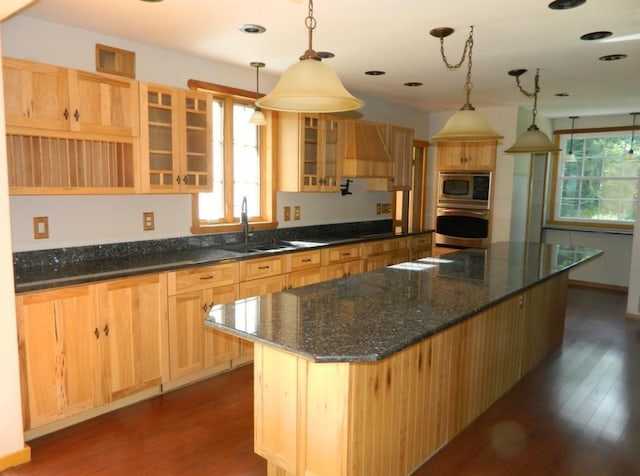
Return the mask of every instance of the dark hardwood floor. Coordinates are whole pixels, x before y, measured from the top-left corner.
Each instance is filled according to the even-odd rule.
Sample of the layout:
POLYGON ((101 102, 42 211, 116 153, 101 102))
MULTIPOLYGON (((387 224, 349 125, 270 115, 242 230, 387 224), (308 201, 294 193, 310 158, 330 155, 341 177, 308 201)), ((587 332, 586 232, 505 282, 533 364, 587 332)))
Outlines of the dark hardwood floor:
MULTIPOLYGON (((553 354, 417 471, 415 475, 524 475, 615 476, 640 475, 640 322, 624 320, 626 297, 619 293, 576 288, 570 288, 568 314, 563 348, 553 354)), ((32 459, 30 463, 4 471, 8 475, 266 475, 266 463, 252 452, 252 367, 248 366, 215 378, 94 419, 31 441, 32 459)))

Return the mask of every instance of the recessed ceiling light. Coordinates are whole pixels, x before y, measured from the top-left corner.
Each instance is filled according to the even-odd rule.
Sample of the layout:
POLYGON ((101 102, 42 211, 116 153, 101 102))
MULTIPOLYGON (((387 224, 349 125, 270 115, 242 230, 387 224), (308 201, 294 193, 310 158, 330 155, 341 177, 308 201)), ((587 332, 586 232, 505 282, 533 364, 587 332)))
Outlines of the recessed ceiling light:
POLYGON ((331 52, 323 51, 319 51, 315 53, 322 59, 327 59, 335 57, 335 54, 331 52))
POLYGON ((580 38, 581 40, 590 41, 606 38, 612 35, 612 32, 608 31, 595 31, 597 32, 586 33, 588 34, 583 34, 580 38))
POLYGON ((368 70, 370 71, 365 71, 365 73, 364 74, 372 76, 377 76, 386 74, 386 72, 385 71, 377 70, 368 70))
POLYGON ((164 0, 142 0, 140 1, 151 3, 157 3, 162 1, 164 0))
POLYGON ((566 92, 558 92, 560 93, 555 93, 555 96, 560 97, 566 97, 570 96, 570 93, 566 92))
POLYGON ((421 82, 408 82, 404 83, 404 86, 411 87, 423 86, 422 85, 424 84, 421 82))
POLYGON ((587 0, 554 0, 547 6, 551 9, 558 10, 564 10, 574 8, 583 5, 587 0))
POLYGON ((238 28, 241 32, 253 34, 264 33, 266 30, 266 28, 260 25, 254 24, 243 24, 238 27, 238 28))
POLYGON ((599 57, 599 60, 604 61, 614 61, 623 59, 627 57, 627 55, 625 54, 609 54, 611 55, 607 55, 599 57))

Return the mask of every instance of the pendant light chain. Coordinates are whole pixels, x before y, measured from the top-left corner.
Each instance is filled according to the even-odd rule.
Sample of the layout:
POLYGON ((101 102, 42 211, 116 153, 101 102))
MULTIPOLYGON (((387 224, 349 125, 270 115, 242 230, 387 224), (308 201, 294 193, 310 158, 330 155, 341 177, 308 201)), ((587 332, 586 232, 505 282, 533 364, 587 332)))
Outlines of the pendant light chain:
POLYGON ((313 0, 309 0, 308 7, 308 15, 305 20, 305 25, 308 30, 308 49, 300 56, 300 60, 308 59, 321 60, 321 59, 313 49, 312 43, 312 39, 313 31, 317 26, 317 22, 313 15, 313 0))
POLYGON ((468 66, 466 78, 464 86, 465 96, 465 103, 461 109, 462 110, 474 110, 473 106, 470 103, 470 96, 473 85, 471 78, 472 64, 473 36, 473 26, 471 26, 469 35, 465 43, 461 58, 459 62, 455 64, 450 64, 444 50, 444 35, 440 35, 440 50, 443 61, 448 70, 454 70, 461 67, 467 57, 468 57, 468 66))
MULTIPOLYGON (((536 74, 534 80, 534 92, 529 92, 522 87, 520 80, 520 76, 516 74, 516 83, 520 91, 526 96, 534 99, 534 103, 532 112, 533 118, 532 122, 535 126, 536 121, 537 111, 537 96, 540 91, 539 84, 539 69, 540 68, 536 69, 536 74)), ((521 71, 526 71, 525 69, 521 71)))

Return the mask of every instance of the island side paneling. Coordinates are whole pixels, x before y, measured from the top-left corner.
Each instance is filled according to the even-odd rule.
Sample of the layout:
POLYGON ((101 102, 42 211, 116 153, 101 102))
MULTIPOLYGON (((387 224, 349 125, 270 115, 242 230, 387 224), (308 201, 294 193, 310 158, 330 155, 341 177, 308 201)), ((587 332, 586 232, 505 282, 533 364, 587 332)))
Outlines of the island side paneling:
POLYGON ((381 361, 372 363, 317 363, 264 344, 256 344, 255 365, 255 451, 267 459, 269 474, 280 476, 298 474, 331 475, 405 475, 410 473, 468 425, 547 355, 562 343, 568 272, 563 272, 491 307, 466 320, 381 361))

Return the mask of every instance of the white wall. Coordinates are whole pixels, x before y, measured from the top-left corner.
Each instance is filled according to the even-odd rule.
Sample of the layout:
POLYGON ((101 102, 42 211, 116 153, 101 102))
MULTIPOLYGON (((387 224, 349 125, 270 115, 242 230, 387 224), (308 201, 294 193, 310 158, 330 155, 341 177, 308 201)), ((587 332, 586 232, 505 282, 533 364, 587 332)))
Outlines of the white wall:
MULTIPOLYGON (((0 394, 0 418, 2 422, 2 429, 0 433, 0 461, 23 450, 24 446, 22 427, 17 337, 13 272, 13 262, 10 229, 10 216, 8 194, 8 178, 6 149, 3 90, 0 88, 0 165, 0 222, 0 336, 0 380, 2 387, 0 394)), ((0 67, 0 82, 2 85, 2 72, 0 67)), ((2 43, 0 38, 0 53, 2 50, 2 43)), ((0 66, 2 62, 0 57, 0 66)))
MULTIPOLYGON (((191 222, 191 204, 189 195, 137 195, 129 196, 37 197, 11 196, 13 251, 22 251, 104 243, 187 236, 191 222), (32 219, 36 216, 48 216, 50 239, 33 240, 32 219), (142 215, 144 211, 154 211, 156 230, 142 231, 142 215)), ((187 79, 193 78, 250 90, 254 88, 255 75, 248 65, 244 68, 181 55, 173 52, 84 30, 71 28, 18 15, 7 22, 2 32, 5 48, 5 55, 89 71, 93 71, 95 66, 95 43, 101 43, 136 52, 136 77, 140 80, 186 88, 187 79)), ((342 197, 339 193, 315 194, 279 193, 277 212, 281 227, 343 222, 388 219, 390 215, 376 215, 376 203, 390 203, 390 194, 386 192, 366 192, 364 179, 351 184, 352 195, 342 197), (302 206, 302 221, 283 222, 283 206, 302 206)), ((416 139, 426 139, 428 118, 426 113, 395 104, 360 95, 365 101, 365 107, 360 112, 366 120, 390 123, 414 128, 416 139)), ((264 74, 261 78, 261 83, 266 90, 275 84, 277 78, 264 74)))

